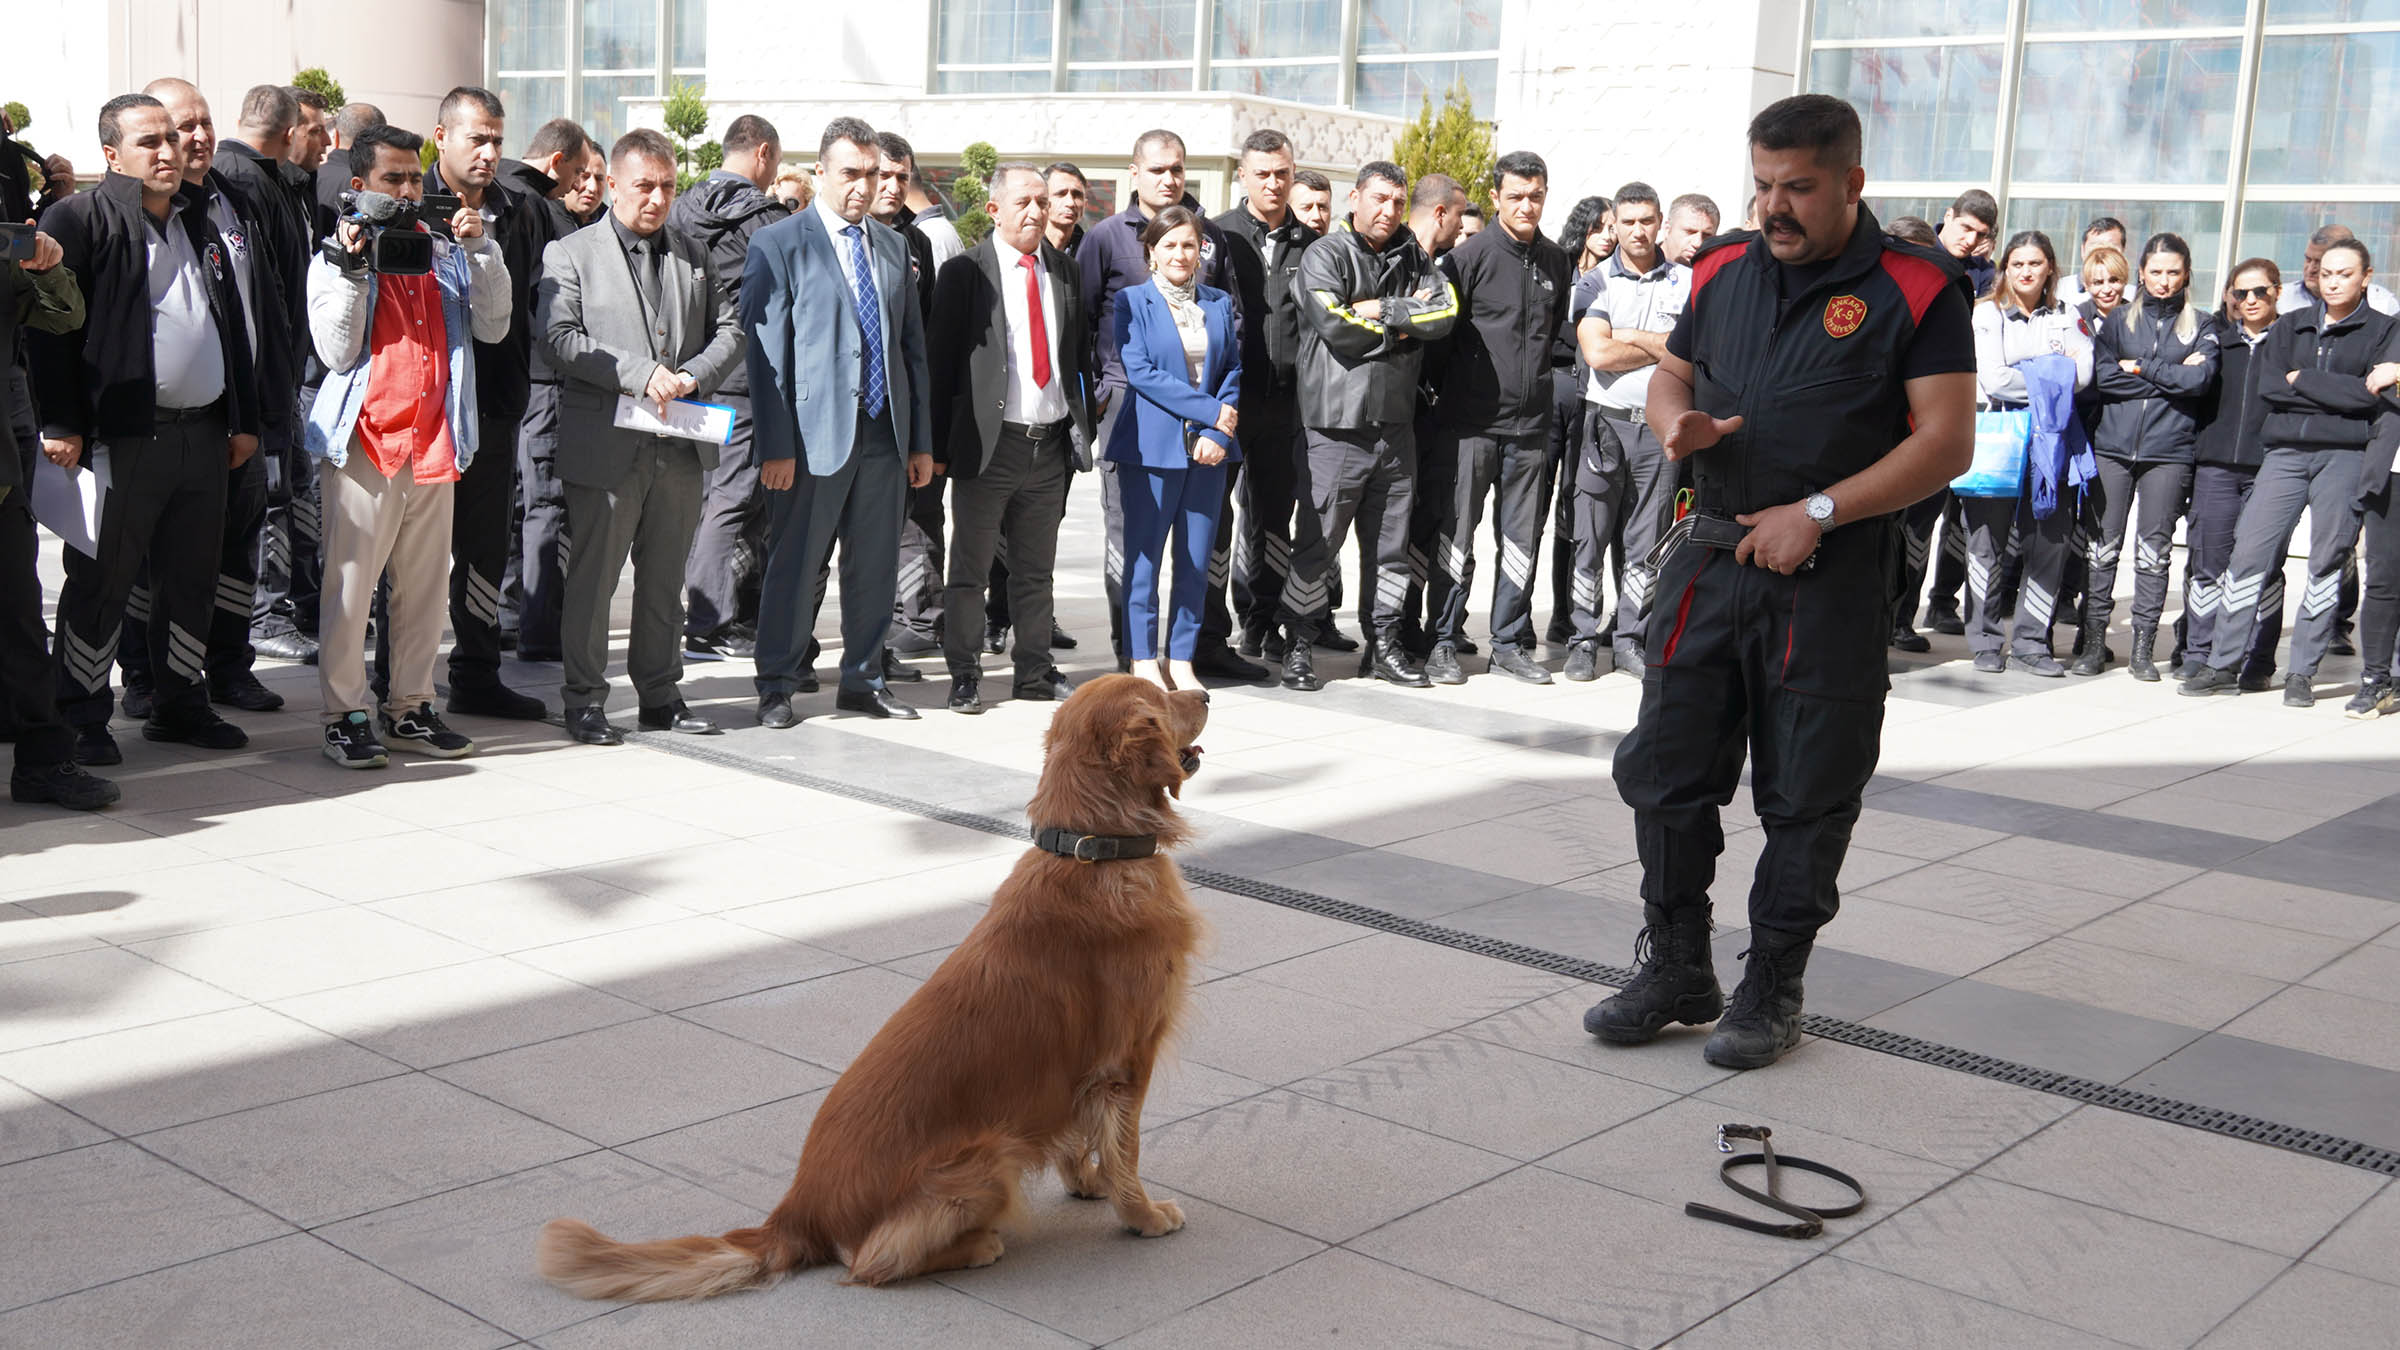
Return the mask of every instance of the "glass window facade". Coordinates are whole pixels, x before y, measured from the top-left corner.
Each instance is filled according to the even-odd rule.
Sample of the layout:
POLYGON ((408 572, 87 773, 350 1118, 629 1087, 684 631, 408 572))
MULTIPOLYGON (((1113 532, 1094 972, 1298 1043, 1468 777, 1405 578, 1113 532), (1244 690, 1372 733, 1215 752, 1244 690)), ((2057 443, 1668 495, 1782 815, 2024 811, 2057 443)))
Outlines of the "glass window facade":
POLYGON ((708 0, 493 0, 486 7, 489 66, 486 83, 500 94, 509 111, 506 150, 518 154, 541 123, 561 115, 575 116, 605 148, 627 128, 623 99, 658 97, 672 79, 703 79, 707 62, 708 0))
POLYGON ((2243 256, 2268 256, 2293 266, 2308 232, 2331 220, 2349 225, 2372 246, 2400 257, 2400 162, 2385 151, 2400 135, 2400 0, 2017 0, 1818 0, 1808 40, 1804 87, 1848 98, 1862 113, 1870 190, 1879 202, 1943 203, 1968 186, 1990 189, 2002 203, 2002 233, 2040 227, 2070 253, 2085 219, 2110 214, 2127 221, 2135 247, 2150 233, 2172 231, 2191 243, 2199 279, 2207 287, 2243 256))

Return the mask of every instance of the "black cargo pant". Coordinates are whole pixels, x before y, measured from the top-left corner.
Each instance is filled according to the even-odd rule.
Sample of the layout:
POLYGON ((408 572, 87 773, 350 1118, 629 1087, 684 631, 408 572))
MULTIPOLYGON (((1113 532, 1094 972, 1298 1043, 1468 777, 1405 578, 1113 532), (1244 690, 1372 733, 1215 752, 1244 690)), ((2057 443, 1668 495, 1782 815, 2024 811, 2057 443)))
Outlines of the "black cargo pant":
POLYGON ((2218 670, 2235 670, 2248 652, 2257 626, 2263 623, 2267 576, 2283 571, 2289 542, 2304 511, 2310 523, 2306 584, 2299 603, 2289 648, 2289 672, 2296 676, 2313 677, 2333 638, 2342 573, 2351 560, 2362 520, 2356 501, 2361 462, 2358 450, 2307 450, 2280 448, 2267 451, 2252 491, 2240 513, 2218 613, 2218 625, 2208 664, 2218 670))
POLYGON ((1642 557, 1627 557, 1617 542, 1616 526, 1628 491, 1622 443, 1607 419, 1594 415, 1586 419, 1582 443, 1570 464, 1573 510, 1569 631, 1571 644, 1611 645, 1611 613, 1601 606, 1611 592, 1623 597, 1625 569, 1645 563, 1642 557), (1617 548, 1613 577, 1603 584, 1611 548, 1617 548))
POLYGON ((1543 501, 1552 504, 1552 611, 1544 630, 1554 641, 1569 633, 1576 600, 1573 589, 1580 539, 1580 505, 1577 495, 1577 461, 1586 448, 1588 407, 1579 363, 1552 366, 1553 415, 1548 433, 1548 455, 1542 486, 1543 501))
POLYGON ((1361 428, 1306 428, 1307 453, 1299 463, 1293 566, 1280 603, 1285 624, 1306 634, 1331 613, 1330 583, 1337 570, 1340 551, 1354 521, 1360 534, 1362 574, 1372 578, 1372 585, 1359 588, 1359 618, 1372 638, 1396 638, 1410 578, 1406 537, 1416 481, 1417 459, 1413 423, 1402 421, 1361 428))
MULTIPOLYGON (((254 605, 254 630, 262 636, 291 630, 313 638, 317 632, 322 586, 321 508, 315 460, 300 444, 278 453, 261 451, 265 474, 265 515, 257 563, 258 595, 254 605)), ((302 390, 298 415, 304 421, 312 393, 302 390)))
POLYGON ((937 478, 924 486, 907 489, 906 513, 900 538, 892 632, 908 631, 922 638, 933 638, 936 620, 944 611, 943 594, 946 572, 944 484, 937 478))
MULTIPOLYGON (((71 757, 72 736, 56 706, 56 681, 43 614, 43 588, 38 571, 39 535, 27 492, 11 484, 0 498, 0 718, 14 739, 14 764, 18 770, 38 770, 64 763, 71 757)), ((18 456, 13 440, 0 444, 0 453, 18 456)))
POLYGON ((560 653, 560 626, 565 572, 571 557, 563 486, 555 474, 559 385, 537 380, 532 386, 520 429, 518 457, 523 505, 520 652, 555 660, 560 653))
MULTIPOLYGON (((1244 453, 1235 491, 1240 509, 1235 519, 1231 588, 1233 610, 1245 634, 1262 634, 1274 626, 1286 578, 1291 571, 1298 462, 1306 452, 1299 419, 1296 390, 1287 389, 1243 400, 1240 410, 1240 442, 1244 453)), ((1220 541, 1229 532, 1220 528, 1220 541)))
POLYGON ((2387 474, 2377 491, 2363 495, 2366 508, 2363 524, 2362 539, 2366 574, 2357 619, 2363 681, 2390 677, 2400 643, 2400 473, 2387 474))
POLYGON ((1839 905, 1837 878, 1879 753, 1887 680, 1889 521, 1874 519, 1829 532, 1810 571, 1787 576, 1735 562, 1732 552, 1684 544, 1662 567, 1648 634, 1642 703, 1636 726, 1615 752, 1613 774, 1621 797, 1634 810, 1644 901, 1671 911, 1706 907, 1723 841, 1719 812, 1737 790, 1746 755, 1752 757, 1753 799, 1765 836, 1749 898, 1749 926, 1807 939, 1833 917, 1839 905))
MULTIPOLYGON (((205 676, 212 682, 221 683, 252 671, 256 654, 250 640, 259 585, 259 542, 267 517, 267 452, 261 451, 228 474, 211 614, 206 635, 205 676)), ((145 565, 130 596, 118 656, 128 690, 155 688, 148 619, 151 611, 152 569, 145 565)))
POLYGON ((2051 654, 2052 626, 2077 509, 2063 488, 2048 518, 2035 516, 2030 474, 2012 498, 1961 497, 1961 510, 1967 526, 1968 576, 1964 619, 1969 650, 1978 655, 2001 652, 2028 657, 2051 654), (2009 629, 1999 619, 1999 599, 2005 562, 2012 538, 2021 566, 2017 600, 2009 629))
MULTIPOLYGON (((57 702, 63 719, 76 728, 104 726, 115 710, 110 673, 137 578, 149 564, 158 580, 150 599, 148 635, 157 713, 172 716, 206 710, 206 644, 215 602, 227 480, 228 428, 221 404, 178 414, 161 408, 153 436, 115 441, 106 446, 110 484, 100 506, 95 557, 69 547, 64 554, 65 582, 58 602, 55 653, 57 702)), ((86 471, 90 471, 92 450, 86 445, 86 471)))
POLYGON ((2162 619, 2169 578, 2172 539, 2177 521, 2183 517, 2191 492, 2193 465, 2186 463, 2134 462, 2098 456, 2098 477, 2084 489, 2085 529, 2088 538, 2085 616, 2103 621, 2113 612, 2116 573, 2129 533, 2133 540, 2136 578, 2131 617, 2133 627, 2155 629, 2162 619))
POLYGON ((1535 640, 1531 616, 1532 590, 1548 503, 1543 494, 1548 447, 1546 430, 1511 436, 1447 436, 1453 448, 1453 478, 1438 506, 1438 531, 1429 552, 1428 621, 1434 642, 1454 642, 1463 635, 1466 608, 1475 572, 1475 533, 1482 522, 1486 497, 1495 496, 1494 530, 1499 566, 1491 602, 1490 631, 1494 646, 1531 651, 1535 640))
MULTIPOLYGON (((2218 641, 2233 642, 2223 621, 2236 529, 2243 508, 2257 482, 2258 468, 2205 463, 2196 466, 2187 529, 2189 559, 2183 609, 2185 656, 2204 665, 2211 664, 2218 641)), ((2261 585, 2253 634, 2242 669, 2263 676, 2272 674, 2283 623, 2284 581, 2280 567, 2268 572, 2261 585)))
POLYGON ((1913 627, 1917 603, 1923 590, 1932 549, 1934 531, 1952 500, 1952 494, 1945 487, 1902 512, 1899 547, 1895 550, 1890 597, 1897 631, 1898 624, 1905 622, 1913 627))

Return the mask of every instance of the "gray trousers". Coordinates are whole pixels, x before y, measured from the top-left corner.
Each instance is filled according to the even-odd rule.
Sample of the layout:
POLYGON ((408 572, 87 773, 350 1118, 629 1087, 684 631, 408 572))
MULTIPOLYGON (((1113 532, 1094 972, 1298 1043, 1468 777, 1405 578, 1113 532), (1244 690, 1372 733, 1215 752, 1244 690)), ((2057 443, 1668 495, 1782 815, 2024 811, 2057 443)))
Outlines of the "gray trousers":
POLYGON ((2173 532, 2188 503, 2193 473, 2192 464, 2136 463, 2097 456, 2098 478, 2085 489, 2086 534, 2088 539, 2085 616, 2104 623, 2113 610, 2116 572, 2130 530, 2135 547, 2136 587, 2131 616, 2134 626, 2155 628, 2161 620, 2168 588, 2173 532))
POLYGON ((850 458, 831 474, 817 476, 801 461, 791 490, 768 493, 768 549, 761 594, 755 683, 759 693, 794 693, 803 664, 813 662, 815 613, 824 600, 823 575, 837 534, 842 544, 840 564, 843 650, 839 678, 842 691, 865 692, 884 688, 883 653, 893 613, 900 531, 906 507, 907 475, 889 407, 880 416, 857 415, 850 458))
POLYGON ((2220 670, 2235 670, 2249 649, 2269 574, 2280 573, 2290 540, 2304 509, 2311 523, 2307 575, 2291 637, 2289 674, 2312 678, 2332 639, 2342 578, 2358 536, 2360 517, 2356 507, 2360 451, 2269 449, 2237 523, 2232 559, 2219 599, 2218 629, 2208 663, 2220 670))
POLYGON ((518 454, 523 507, 521 557, 520 651, 541 654, 557 652, 565 572, 572 559, 563 489, 555 473, 559 388, 554 382, 534 382, 521 426, 518 454))
POLYGON ((611 602, 628 556, 634 565, 634 596, 627 673, 642 707, 668 707, 678 701, 683 668, 684 568, 699 515, 705 476, 693 445, 675 438, 645 437, 630 472, 612 488, 597 488, 569 482, 563 485, 570 525, 582 545, 575 550, 565 578, 561 628, 563 667, 562 702, 566 708, 605 707, 611 602))
POLYGON ((746 396, 719 394, 718 401, 736 410, 730 438, 721 450, 718 466, 707 474, 699 518, 688 563, 687 592, 687 630, 696 637, 706 637, 731 624, 755 621, 759 572, 764 558, 765 502, 754 457, 750 401, 746 396))
POLYGON ((1616 537, 1624 567, 1614 629, 1614 641, 1642 644, 1651 602, 1653 579, 1646 569, 1633 566, 1646 558, 1672 522, 1676 472, 1657 437, 1645 423, 1622 417, 1616 409, 1596 408, 1622 444, 1622 488, 1616 518, 1616 537))
POLYGON ((1497 488, 1494 532, 1500 565, 1493 589, 1490 626, 1494 646, 1530 649, 1534 644, 1531 610, 1533 580, 1541 547, 1546 501, 1543 493, 1548 447, 1547 430, 1509 437, 1455 436, 1454 478, 1439 510, 1428 588, 1428 617, 1436 642, 1455 642, 1461 635, 1475 571, 1475 534, 1483 518, 1485 500, 1497 488))
POLYGON ((951 481, 949 511, 951 533, 943 598, 944 659, 952 674, 980 673, 980 642, 986 585, 1003 536, 1007 540, 1010 611, 1014 620, 1013 651, 1015 678, 1020 684, 1037 678, 1054 668, 1048 647, 1054 612, 1053 583, 1058 533, 1072 471, 1072 450, 1066 422, 1038 440, 1003 429, 977 476, 951 481))
POLYGON ((1967 533, 1966 634, 1970 651, 1980 655, 2006 649, 2017 655, 2048 655, 2051 649, 2051 634, 2076 511, 2068 501, 2060 500, 2046 520, 2034 517, 2029 477, 2015 498, 1959 498, 1967 533), (2013 538, 2022 561, 2022 574, 2011 634, 2003 632, 1995 607, 2003 566, 2013 538))
POLYGON ((1416 478, 1417 458, 1413 423, 1403 421, 1355 429, 1307 428, 1307 451, 1298 463, 1295 492, 1298 502, 1292 565, 1280 609, 1288 626, 1309 630, 1331 611, 1330 589, 1342 546, 1355 520, 1361 537, 1362 571, 1373 577, 1373 588, 1362 587, 1358 598, 1360 619, 1376 638, 1396 637, 1410 580, 1407 536, 1416 478))
POLYGON ((904 488, 907 507, 902 526, 896 567, 894 627, 907 629, 923 637, 932 637, 935 618, 943 612, 943 592, 946 573, 945 553, 944 486, 938 479, 920 488, 904 488))

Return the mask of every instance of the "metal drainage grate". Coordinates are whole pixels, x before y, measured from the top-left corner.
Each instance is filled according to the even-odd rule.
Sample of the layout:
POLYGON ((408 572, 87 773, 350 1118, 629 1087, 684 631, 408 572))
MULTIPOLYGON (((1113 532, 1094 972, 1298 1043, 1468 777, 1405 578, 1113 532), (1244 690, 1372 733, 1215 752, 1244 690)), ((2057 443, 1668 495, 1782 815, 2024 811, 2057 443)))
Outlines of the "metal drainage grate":
MULTIPOLYGON (((2348 1138, 2090 1080, 1841 1019, 1807 1013, 1804 1031, 1820 1038, 2108 1108, 2314 1156, 2388 1176, 2400 1176, 2400 1152, 2348 1138)), ((1211 869, 1185 867, 1182 875, 1195 885, 1599 984, 1621 987, 1632 978, 1632 970, 1447 927, 1350 902, 1211 869)), ((1025 825, 763 762, 683 738, 643 737, 648 747, 904 813, 1006 838, 1031 839, 1025 825)))

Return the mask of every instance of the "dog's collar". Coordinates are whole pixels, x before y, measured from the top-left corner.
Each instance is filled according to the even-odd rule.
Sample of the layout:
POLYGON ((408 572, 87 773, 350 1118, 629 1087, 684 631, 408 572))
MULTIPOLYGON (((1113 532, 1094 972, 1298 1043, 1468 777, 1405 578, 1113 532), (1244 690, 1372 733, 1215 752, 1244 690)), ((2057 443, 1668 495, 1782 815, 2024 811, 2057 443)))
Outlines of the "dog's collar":
POLYGON ((1103 861, 1132 860, 1153 856, 1157 851, 1156 835, 1113 836, 1084 834, 1060 827, 1049 827, 1036 832, 1034 842, 1037 847, 1053 854, 1087 864, 1103 861))

